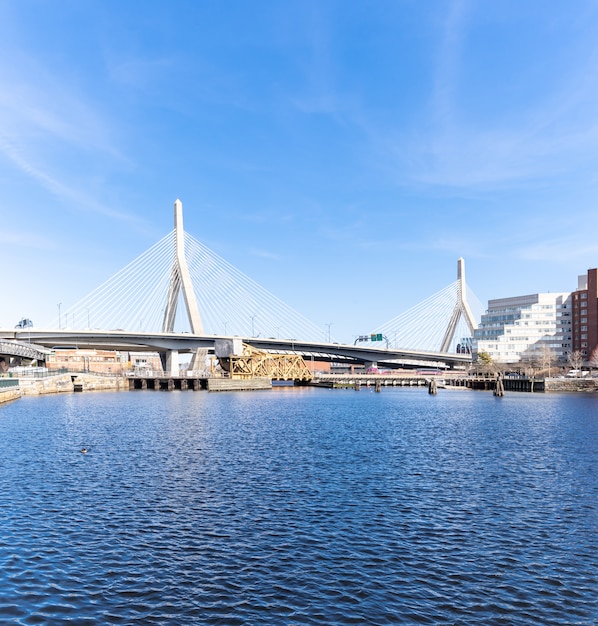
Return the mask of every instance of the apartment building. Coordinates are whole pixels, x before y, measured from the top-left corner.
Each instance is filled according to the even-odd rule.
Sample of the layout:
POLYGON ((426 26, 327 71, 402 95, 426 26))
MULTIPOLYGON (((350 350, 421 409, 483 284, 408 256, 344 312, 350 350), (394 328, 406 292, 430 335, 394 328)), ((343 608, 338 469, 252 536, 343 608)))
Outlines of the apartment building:
POLYGON ((474 334, 474 351, 487 353, 495 362, 516 363, 541 359, 549 353, 552 361, 566 362, 567 356, 571 349, 571 295, 568 291, 559 293, 542 293, 491 300, 488 303, 488 308, 474 334))

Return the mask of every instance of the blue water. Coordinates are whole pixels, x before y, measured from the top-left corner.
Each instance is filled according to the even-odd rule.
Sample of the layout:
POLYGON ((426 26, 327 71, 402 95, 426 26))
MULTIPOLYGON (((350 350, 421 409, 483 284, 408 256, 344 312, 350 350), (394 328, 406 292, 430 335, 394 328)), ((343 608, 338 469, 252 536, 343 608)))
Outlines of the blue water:
POLYGON ((424 389, 385 389, 381 392, 284 388, 256 393, 140 392, 27 397, 0 408, 0 624, 509 624, 598 624, 598 397, 590 395, 508 394, 502 399, 483 392, 447 390, 430 397, 424 389))

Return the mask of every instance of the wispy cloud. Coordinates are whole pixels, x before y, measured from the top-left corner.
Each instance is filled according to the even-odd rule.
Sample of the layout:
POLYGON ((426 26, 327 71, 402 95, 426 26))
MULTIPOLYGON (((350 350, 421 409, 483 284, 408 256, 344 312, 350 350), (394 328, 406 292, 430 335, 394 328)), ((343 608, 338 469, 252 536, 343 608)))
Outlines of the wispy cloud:
POLYGON ((247 252, 252 256, 265 259, 278 261, 281 260, 280 255, 263 249, 252 248, 247 252))
POLYGON ((447 5, 448 12, 444 22, 443 31, 438 53, 437 71, 435 75, 432 108, 435 125, 449 132, 454 122, 455 116, 455 108, 456 88, 461 60, 464 33, 467 21, 468 7, 466 0, 457 0, 447 5))
POLYGON ((77 178, 72 170, 81 170, 81 164, 89 160, 90 164, 103 158, 122 163, 129 162, 111 139, 116 133, 105 116, 93 106, 85 96, 32 59, 17 53, 9 66, 7 62, 0 63, 0 152, 16 169, 25 174, 75 211, 94 212, 120 221, 137 222, 137 218, 106 206, 89 192, 91 174, 85 174, 77 178), (77 164, 70 171, 58 164, 63 162, 77 164), (21 76, 27 76, 26 82, 21 76))
POLYGON ((406 131, 401 128, 377 128, 369 121, 362 123, 375 151, 382 155, 381 160, 397 182, 404 185, 466 189, 495 189, 510 185, 535 184, 539 181, 564 174, 577 173, 584 167, 592 177, 590 163, 598 157, 598 46, 595 40, 582 42, 575 52, 569 51, 575 60, 569 58, 567 71, 555 71, 551 83, 544 83, 539 91, 524 102, 512 103, 506 98, 500 113, 479 118, 466 114, 462 98, 475 98, 476 86, 469 84, 470 92, 463 89, 463 70, 468 64, 466 43, 476 24, 475 5, 465 0, 448 4, 438 48, 432 93, 426 110, 430 113, 406 131))
POLYGON ((74 187, 65 184, 41 168, 35 165, 24 156, 23 146, 17 146, 0 133, 0 150, 19 170, 28 175, 56 197, 76 207, 76 210, 85 211, 92 211, 120 221, 133 222, 139 222, 138 217, 117 211, 105 206, 74 187))
POLYGON ((585 239, 578 237, 565 237, 531 243, 514 251, 515 255, 523 260, 530 261, 543 261, 551 263, 557 262, 561 263, 565 263, 579 267, 581 262, 585 260, 595 259, 598 255, 598 243, 591 241, 593 235, 588 235, 585 239))
POLYGON ((0 231, 0 244, 22 248, 37 250, 54 250, 58 247, 55 241, 41 236, 36 232, 14 231, 8 231, 4 229, 0 231))

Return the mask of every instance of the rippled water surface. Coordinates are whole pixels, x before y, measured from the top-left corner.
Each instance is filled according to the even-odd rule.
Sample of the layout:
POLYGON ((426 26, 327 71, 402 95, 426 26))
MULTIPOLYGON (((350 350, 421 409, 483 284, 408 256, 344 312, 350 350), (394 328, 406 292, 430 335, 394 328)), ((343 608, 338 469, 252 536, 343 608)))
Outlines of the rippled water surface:
POLYGON ((441 391, 437 397, 415 389, 384 389, 382 393, 289 388, 257 393, 143 392, 28 397, 0 408, 0 623, 31 624, 405 624, 598 624, 598 396, 510 394, 501 399, 484 392, 441 391))

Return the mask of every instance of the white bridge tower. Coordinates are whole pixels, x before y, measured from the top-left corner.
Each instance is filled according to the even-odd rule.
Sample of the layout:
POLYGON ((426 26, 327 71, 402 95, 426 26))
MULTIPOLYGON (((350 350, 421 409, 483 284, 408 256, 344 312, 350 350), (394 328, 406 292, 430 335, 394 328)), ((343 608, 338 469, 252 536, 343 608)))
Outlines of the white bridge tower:
POLYGON ((164 316, 162 332, 173 332, 180 291, 182 287, 187 315, 193 334, 203 335, 204 331, 198 306, 185 255, 184 233, 182 207, 182 202, 178 198, 174 204, 175 253, 170 282, 168 298, 164 316))
POLYGON ((458 260, 457 293, 457 300, 454 308, 441 345, 440 352, 447 352, 453 341, 460 317, 463 316, 472 336, 477 326, 469 305, 467 301, 467 290, 465 278, 465 264, 464 260, 461 256, 458 260))
MULTIPOLYGON (((167 302, 165 310, 162 328, 162 332, 173 332, 180 293, 182 288, 185 307, 192 334, 203 335, 204 331, 199 309, 185 255, 185 235, 183 225, 182 203, 178 198, 174 204, 175 256, 172 268, 167 302)), ((170 351, 167 355, 164 370, 174 374, 178 374, 178 352, 170 351)), ((195 370, 202 368, 202 361, 205 357, 205 350, 198 349, 193 356, 190 369, 195 370)))

